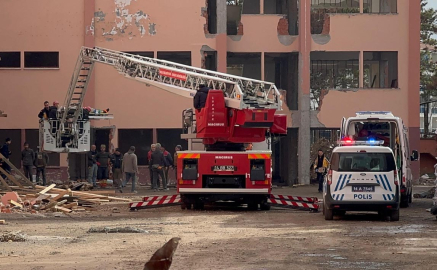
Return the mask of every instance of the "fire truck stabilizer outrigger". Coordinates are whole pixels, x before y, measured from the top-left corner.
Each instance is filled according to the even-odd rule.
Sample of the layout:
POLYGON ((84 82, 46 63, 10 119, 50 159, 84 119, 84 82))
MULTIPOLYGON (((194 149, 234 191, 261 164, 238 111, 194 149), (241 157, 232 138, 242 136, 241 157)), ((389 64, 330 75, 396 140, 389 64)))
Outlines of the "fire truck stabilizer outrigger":
POLYGON ((181 137, 189 141, 189 151, 178 151, 177 184, 183 208, 202 208, 205 202, 228 201, 247 204, 252 208, 269 209, 268 199, 270 198, 272 176, 270 151, 246 151, 244 144, 262 142, 266 140, 266 134, 282 135, 287 133, 286 115, 275 114, 281 107, 281 95, 273 83, 250 79, 141 56, 100 48, 92 48, 82 47, 76 65, 63 107, 59 109, 57 119, 42 120, 40 127, 40 144, 46 152, 84 152, 90 149, 90 120, 108 117, 88 115, 83 108, 83 102, 95 62, 113 66, 118 72, 124 76, 181 96, 192 98, 202 84, 214 89, 209 92, 205 108, 195 113, 191 108, 183 112, 185 134, 181 137), (194 141, 201 141, 204 147, 201 151, 193 151, 194 141), (192 132, 195 121, 197 132, 192 132))

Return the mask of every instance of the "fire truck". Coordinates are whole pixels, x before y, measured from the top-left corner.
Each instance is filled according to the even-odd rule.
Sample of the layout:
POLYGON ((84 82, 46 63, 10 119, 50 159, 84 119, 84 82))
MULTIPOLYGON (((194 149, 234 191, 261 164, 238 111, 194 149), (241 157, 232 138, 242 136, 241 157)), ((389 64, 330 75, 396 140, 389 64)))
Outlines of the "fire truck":
POLYGON ((94 119, 104 119, 112 116, 107 115, 89 114, 82 106, 94 65, 100 63, 112 66, 123 76, 187 98, 193 98, 200 85, 205 85, 213 90, 209 91, 205 107, 200 110, 187 109, 183 111, 183 133, 180 138, 188 140, 189 150, 178 152, 177 175, 177 184, 182 203, 182 208, 202 208, 205 203, 220 201, 231 201, 247 205, 251 208, 269 209, 267 202, 271 192, 271 183, 272 179, 270 151, 245 151, 245 144, 265 142, 268 135, 284 135, 287 131, 286 115, 277 114, 282 104, 281 94, 273 83, 231 75, 157 59, 145 57, 97 47, 93 48, 82 47, 75 68, 63 106, 59 108, 56 119, 46 119, 40 122, 40 146, 47 152, 84 152, 90 150, 90 121, 94 119))

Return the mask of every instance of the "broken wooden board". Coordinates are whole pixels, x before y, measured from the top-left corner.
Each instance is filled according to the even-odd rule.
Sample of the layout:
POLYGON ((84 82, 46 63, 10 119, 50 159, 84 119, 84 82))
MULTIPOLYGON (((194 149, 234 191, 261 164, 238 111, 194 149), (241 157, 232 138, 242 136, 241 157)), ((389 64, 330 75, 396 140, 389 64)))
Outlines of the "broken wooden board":
POLYGON ((25 180, 27 184, 33 187, 36 185, 28 179, 24 175, 20 170, 16 168, 14 164, 13 164, 0 153, 0 159, 2 159, 2 161, 6 163, 20 176, 25 180))
POLYGON ((72 211, 73 210, 69 209, 59 206, 55 206, 56 211, 57 210, 60 210, 65 213, 71 213, 72 211))
POLYGON ((24 188, 22 184, 13 176, 7 172, 2 168, 0 166, 0 172, 4 174, 8 179, 21 188, 24 188))
POLYGON ((51 199, 51 200, 56 201, 57 201, 62 198, 70 192, 72 191, 69 189, 68 189, 64 191, 59 193, 58 195, 51 199))
POLYGON ((48 187, 44 187, 44 189, 38 193, 42 195, 46 193, 52 189, 57 185, 54 184, 52 184, 48 187))
POLYGON ((4 178, 0 175, 0 180, 2 184, 5 188, 6 189, 10 191, 12 191, 12 189, 6 182, 4 178))
POLYGON ((76 202, 72 203, 66 204, 62 207, 69 209, 72 209, 73 207, 78 206, 78 203, 76 202))
POLYGON ((10 204, 11 204, 18 207, 23 208, 23 205, 13 200, 10 200, 10 204))

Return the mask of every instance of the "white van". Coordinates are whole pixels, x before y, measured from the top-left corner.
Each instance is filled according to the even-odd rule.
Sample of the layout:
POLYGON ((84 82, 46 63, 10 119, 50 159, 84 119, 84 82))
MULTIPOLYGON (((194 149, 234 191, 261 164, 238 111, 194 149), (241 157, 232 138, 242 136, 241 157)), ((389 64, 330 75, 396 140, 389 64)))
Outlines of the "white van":
MULTIPOLYGON (((331 158, 330 165, 327 177, 325 177, 323 199, 324 205, 323 212, 326 220, 332 220, 334 215, 343 215, 347 211, 376 211, 382 216, 389 216, 392 221, 399 221, 400 195, 400 189, 396 166, 395 158, 392 151, 389 147, 377 146, 373 146, 366 144, 362 145, 347 146, 341 146, 334 148, 331 158)), ((347 140, 352 145, 353 141, 347 140)))
POLYGON ((343 118, 340 131, 340 138, 345 139, 349 139, 357 141, 380 140, 384 140, 384 145, 390 148, 393 152, 397 166, 398 174, 400 178, 401 207, 408 207, 412 201, 413 193, 412 187, 413 181, 413 177, 411 171, 411 161, 416 161, 419 157, 416 150, 410 152, 407 132, 407 128, 405 127, 401 118, 394 116, 391 112, 381 111, 364 111, 362 112, 357 112, 355 117, 351 117, 347 119, 343 118))

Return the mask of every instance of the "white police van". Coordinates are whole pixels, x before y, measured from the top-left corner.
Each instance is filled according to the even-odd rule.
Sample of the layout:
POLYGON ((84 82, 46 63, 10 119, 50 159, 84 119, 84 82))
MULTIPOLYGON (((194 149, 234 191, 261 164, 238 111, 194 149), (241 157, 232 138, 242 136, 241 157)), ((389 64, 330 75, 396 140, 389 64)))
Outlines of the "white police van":
POLYGON ((392 221, 399 221, 400 195, 400 189, 395 160, 393 152, 390 147, 379 146, 381 142, 372 140, 368 142, 358 142, 347 139, 334 149, 331 158, 329 170, 324 182, 324 205, 323 212, 326 220, 332 220, 334 215, 344 215, 346 211, 376 211, 382 216, 389 216, 392 221))

